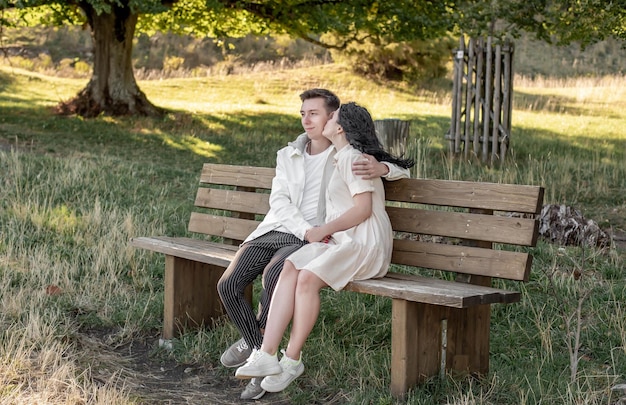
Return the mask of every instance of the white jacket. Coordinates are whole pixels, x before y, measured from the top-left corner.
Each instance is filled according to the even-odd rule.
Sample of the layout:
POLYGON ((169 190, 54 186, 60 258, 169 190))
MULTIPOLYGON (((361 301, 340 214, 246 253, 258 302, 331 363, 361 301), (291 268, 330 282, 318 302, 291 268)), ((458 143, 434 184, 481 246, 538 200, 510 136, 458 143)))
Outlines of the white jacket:
MULTIPOLYGON (((326 187, 334 169, 333 158, 336 152, 334 148, 328 155, 325 165, 320 190, 316 223, 312 224, 305 220, 299 208, 303 196, 305 179, 304 152, 308 139, 307 134, 303 133, 295 140, 277 152, 276 174, 272 182, 272 187, 269 201, 270 209, 264 219, 258 226, 246 239, 244 243, 278 228, 282 225, 298 238, 304 240, 305 232, 310 228, 324 223, 326 211, 325 202, 326 187)), ((402 168, 390 163, 382 162, 389 167, 389 173, 384 177, 390 181, 410 177, 409 170, 402 168)))

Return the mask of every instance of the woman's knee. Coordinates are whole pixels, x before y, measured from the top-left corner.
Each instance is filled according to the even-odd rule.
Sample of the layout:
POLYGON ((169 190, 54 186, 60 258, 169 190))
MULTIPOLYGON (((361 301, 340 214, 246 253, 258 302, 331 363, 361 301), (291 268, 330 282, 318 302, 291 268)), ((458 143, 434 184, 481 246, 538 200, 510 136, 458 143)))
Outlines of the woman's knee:
POLYGON ((311 272, 306 270, 301 270, 298 275, 297 288, 297 293, 301 294, 314 292, 318 292, 326 285, 318 276, 311 272))
POLYGON ((287 259, 284 263, 280 276, 281 278, 292 277, 297 277, 298 270, 297 270, 292 262, 288 260, 287 259))

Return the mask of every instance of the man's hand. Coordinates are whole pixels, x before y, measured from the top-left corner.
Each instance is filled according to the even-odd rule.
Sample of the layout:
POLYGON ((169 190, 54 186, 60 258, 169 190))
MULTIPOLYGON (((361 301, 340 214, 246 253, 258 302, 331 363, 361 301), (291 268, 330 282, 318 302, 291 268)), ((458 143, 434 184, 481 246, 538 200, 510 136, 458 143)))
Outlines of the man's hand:
POLYGON ((386 175, 389 171, 389 168, 383 163, 378 162, 374 157, 366 154, 363 154, 364 159, 352 163, 352 170, 355 176, 362 176, 362 178, 367 180, 372 179, 386 175))
POLYGON ((310 243, 315 242, 322 242, 327 243, 331 236, 326 234, 322 227, 317 227, 317 226, 307 230, 305 233, 305 240, 310 243))

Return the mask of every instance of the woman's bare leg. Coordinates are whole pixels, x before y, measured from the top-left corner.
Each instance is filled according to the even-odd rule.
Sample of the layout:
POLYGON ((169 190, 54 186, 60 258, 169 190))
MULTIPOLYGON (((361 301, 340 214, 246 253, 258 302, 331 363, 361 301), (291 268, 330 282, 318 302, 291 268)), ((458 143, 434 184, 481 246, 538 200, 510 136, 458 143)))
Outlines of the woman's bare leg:
POLYGON ((314 274, 306 270, 300 270, 298 275, 297 282, 295 289, 295 303, 293 313, 293 320, 290 337, 286 353, 289 358, 296 360, 300 359, 300 354, 305 342, 313 328, 318 318, 320 307, 320 290, 328 285, 314 274))
POLYGON ((283 269, 275 288, 270 303, 269 313, 262 345, 261 350, 272 355, 277 353, 279 346, 285 331, 294 314, 294 308, 296 288, 299 272, 290 261, 285 261, 283 269))

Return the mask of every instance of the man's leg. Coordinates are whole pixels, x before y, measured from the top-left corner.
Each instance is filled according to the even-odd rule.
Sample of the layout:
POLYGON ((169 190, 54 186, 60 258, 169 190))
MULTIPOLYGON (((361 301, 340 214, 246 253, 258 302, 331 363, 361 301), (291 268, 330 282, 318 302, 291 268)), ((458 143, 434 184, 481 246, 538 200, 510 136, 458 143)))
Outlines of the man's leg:
POLYGON ((254 245, 244 244, 237 252, 235 257, 218 282, 217 289, 225 309, 230 319, 240 332, 249 347, 254 347, 253 344, 257 339, 255 333, 259 328, 255 315, 249 303, 245 298, 245 288, 254 281, 259 274, 261 274, 265 265, 271 258, 274 252, 270 249, 254 245))
POLYGON ((277 251, 263 272, 263 287, 259 301, 259 311, 257 315, 258 323, 259 327, 261 330, 265 329, 268 317, 270 304, 271 299, 277 283, 285 262, 286 258, 296 251, 306 243, 298 239, 299 243, 287 246, 285 246, 277 251))
MULTIPOLYGON (((285 246, 302 245, 302 241, 293 235, 280 232, 270 232, 245 244, 240 248, 231 264, 224 273, 218 283, 218 291, 228 316, 238 329, 249 347, 260 348, 262 341, 262 336, 259 323, 250 305, 246 300, 244 295, 245 289, 260 274, 273 259, 274 254, 285 246)), ((275 280, 271 285, 273 291, 275 280)))

